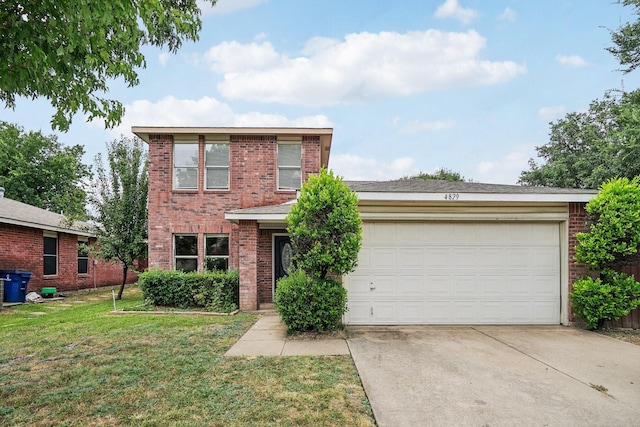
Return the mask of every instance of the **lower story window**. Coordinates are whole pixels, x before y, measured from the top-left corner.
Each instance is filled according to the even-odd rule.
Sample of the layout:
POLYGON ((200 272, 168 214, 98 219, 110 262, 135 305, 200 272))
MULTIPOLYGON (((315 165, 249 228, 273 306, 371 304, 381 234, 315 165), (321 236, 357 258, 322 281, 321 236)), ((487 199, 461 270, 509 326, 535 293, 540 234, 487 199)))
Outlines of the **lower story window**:
POLYGON ((197 235, 174 235, 174 264, 176 270, 191 271, 197 271, 198 267, 198 252, 197 235))
POLYGON ((218 235, 209 235, 205 236, 205 270, 228 270, 229 252, 229 237, 225 234, 220 234, 218 235))
POLYGON ((88 274, 89 268, 89 253, 88 242, 85 240, 78 240, 78 254, 77 258, 78 264, 78 268, 77 270, 78 274, 88 274))
POLYGON ((58 241, 57 234, 53 233, 48 233, 44 235, 43 250, 43 276, 53 276, 57 275, 58 253, 58 241))

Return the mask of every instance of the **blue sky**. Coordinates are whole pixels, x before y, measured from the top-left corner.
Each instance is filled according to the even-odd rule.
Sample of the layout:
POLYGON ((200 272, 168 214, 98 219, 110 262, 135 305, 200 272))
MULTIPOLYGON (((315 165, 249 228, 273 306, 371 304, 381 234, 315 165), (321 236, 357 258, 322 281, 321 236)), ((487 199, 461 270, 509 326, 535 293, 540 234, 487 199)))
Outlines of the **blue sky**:
MULTIPOLYGON (((87 163, 120 133, 131 137, 130 126, 293 126, 334 128, 330 167, 346 179, 386 180, 445 167, 479 182, 515 184, 538 146, 548 142, 549 122, 563 117, 567 112, 587 110, 589 103, 611 89, 635 90, 640 84, 637 74, 622 75, 614 57, 604 50, 610 43, 609 31, 634 18, 630 9, 606 0, 407 0, 389 1, 367 0, 220 0, 215 8, 203 6, 203 28, 198 43, 185 43, 177 54, 146 47, 147 68, 140 71, 140 85, 129 89, 120 81, 113 81, 108 96, 122 101, 127 110, 121 127, 107 131, 101 122, 87 123, 82 114, 75 117, 69 131, 58 136, 63 143, 85 145, 87 163)), ((50 119, 53 111, 46 100, 20 100, 15 110, 0 109, 0 119, 51 135, 50 119)))

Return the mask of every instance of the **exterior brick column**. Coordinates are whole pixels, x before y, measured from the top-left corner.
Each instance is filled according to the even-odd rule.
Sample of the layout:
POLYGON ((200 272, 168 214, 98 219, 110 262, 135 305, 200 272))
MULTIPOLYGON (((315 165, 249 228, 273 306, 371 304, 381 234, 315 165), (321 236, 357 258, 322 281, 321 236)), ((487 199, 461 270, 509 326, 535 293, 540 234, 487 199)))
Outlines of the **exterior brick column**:
MULTIPOLYGON (((587 269, 585 265, 575 261, 575 247, 577 243, 576 233, 587 231, 587 215, 584 203, 569 203, 569 243, 568 251, 569 259, 569 291, 571 292, 573 288, 573 283, 579 278, 587 275, 587 269)), ((576 321, 572 308, 569 313, 569 317, 570 321, 576 321)))
POLYGON ((239 294, 239 298, 240 310, 246 311, 257 310, 258 306, 257 271, 258 235, 258 227, 257 222, 241 220, 239 223, 239 251, 238 255, 239 261, 239 279, 240 283, 239 294))

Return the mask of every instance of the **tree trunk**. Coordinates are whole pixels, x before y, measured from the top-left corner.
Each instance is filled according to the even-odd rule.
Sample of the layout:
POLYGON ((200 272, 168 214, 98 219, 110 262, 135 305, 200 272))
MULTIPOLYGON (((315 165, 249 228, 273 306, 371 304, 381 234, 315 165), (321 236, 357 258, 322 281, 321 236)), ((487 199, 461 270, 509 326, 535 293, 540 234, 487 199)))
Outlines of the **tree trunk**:
POLYGON ((117 300, 121 300, 124 289, 126 283, 128 270, 128 266, 125 264, 123 267, 123 277, 121 285, 118 293, 117 300))

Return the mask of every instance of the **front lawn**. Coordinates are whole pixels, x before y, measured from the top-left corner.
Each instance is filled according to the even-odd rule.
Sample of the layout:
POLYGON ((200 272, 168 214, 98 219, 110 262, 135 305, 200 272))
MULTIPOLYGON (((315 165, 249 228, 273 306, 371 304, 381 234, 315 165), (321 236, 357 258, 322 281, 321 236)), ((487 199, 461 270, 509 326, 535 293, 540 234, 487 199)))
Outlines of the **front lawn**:
MULTIPOLYGON (((256 321, 256 316, 247 314, 226 317, 154 315, 130 315, 112 316, 107 314, 112 308, 111 292, 99 291, 42 304, 19 306, 0 312, 0 426, 195 426, 286 426, 307 425, 374 426, 369 405, 352 361, 349 357, 225 358, 224 353, 256 321)), ((117 303, 119 309, 141 305, 141 293, 135 287, 125 292, 124 300, 117 303)))

